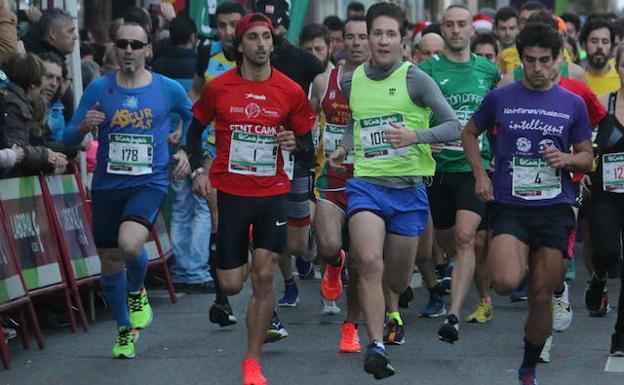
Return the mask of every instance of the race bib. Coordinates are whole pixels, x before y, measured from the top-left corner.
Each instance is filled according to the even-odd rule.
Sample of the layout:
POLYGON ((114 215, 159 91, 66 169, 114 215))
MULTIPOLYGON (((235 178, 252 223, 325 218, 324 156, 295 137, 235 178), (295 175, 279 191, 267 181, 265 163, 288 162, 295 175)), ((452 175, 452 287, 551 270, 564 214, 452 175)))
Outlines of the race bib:
MULTIPOLYGON (((345 130, 346 126, 342 125, 336 125, 327 123, 325 127, 323 138, 324 152, 326 157, 329 157, 337 148, 340 143, 345 130)), ((354 153, 352 150, 346 157, 343 164, 353 164, 354 158, 354 153)))
POLYGON ((404 123, 404 117, 400 114, 387 115, 362 119, 360 121, 360 133, 361 145, 363 153, 363 157, 368 160, 377 159, 389 159, 402 156, 408 154, 410 146, 397 149, 393 149, 386 140, 386 132, 391 126, 388 124, 392 122, 400 124, 404 123))
POLYGON ((109 149, 107 171, 109 174, 132 175, 144 175, 152 173, 153 147, 153 137, 149 135, 126 134, 120 133, 111 133, 109 136, 109 149))
POLYGON ((260 176, 275 176, 277 172, 277 153, 278 147, 275 136, 271 135, 262 135, 233 131, 232 136, 228 167, 228 171, 236 174, 260 176))
POLYGON ((315 151, 319 148, 320 143, 320 139, 321 133, 319 125, 318 126, 318 122, 314 127, 311 132, 312 136, 312 139, 315 151))
POLYGON ((603 180, 603 190, 605 191, 617 193, 624 193, 624 151, 619 153, 607 154, 603 154, 603 168, 602 172, 603 180))
POLYGON ((283 161, 283 169, 286 174, 287 174, 288 178, 292 181, 294 176, 294 171, 295 157, 293 153, 289 151, 285 150, 281 150, 283 161))
POLYGON ((538 158, 523 158, 513 157, 512 188, 512 195, 525 200, 543 200, 553 198, 561 194, 562 190, 560 171, 549 166, 547 162, 538 158))

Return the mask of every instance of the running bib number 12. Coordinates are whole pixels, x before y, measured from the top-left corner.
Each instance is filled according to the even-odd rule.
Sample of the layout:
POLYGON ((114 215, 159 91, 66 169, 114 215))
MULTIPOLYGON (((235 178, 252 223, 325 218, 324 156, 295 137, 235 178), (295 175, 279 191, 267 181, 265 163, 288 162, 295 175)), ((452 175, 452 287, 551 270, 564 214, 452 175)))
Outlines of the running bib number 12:
POLYGON ((152 173, 153 147, 153 137, 150 135, 139 135, 133 134, 111 133, 109 136, 109 158, 107 168, 107 172, 111 174, 130 175, 144 175, 152 173))
POLYGON ((547 162, 538 158, 531 159, 514 157, 513 162, 512 191, 513 196, 526 200, 540 200, 551 199, 561 194, 562 190, 560 171, 549 166, 547 162))
POLYGON ((243 133, 235 131, 232 136, 228 169, 231 173, 246 175, 265 176, 275 176, 277 171, 277 154, 278 146, 276 142, 276 137, 272 135, 261 135, 249 133, 243 133))
POLYGON ((617 193, 624 193, 624 151, 619 153, 607 154, 603 155, 603 190, 605 191, 617 193))
POLYGON ((392 148, 386 139, 386 131, 391 128, 390 123, 404 124, 404 117, 400 114, 391 114, 382 116, 366 118, 360 120, 360 133, 361 145, 364 159, 388 159, 402 156, 408 154, 410 146, 396 149, 392 148))

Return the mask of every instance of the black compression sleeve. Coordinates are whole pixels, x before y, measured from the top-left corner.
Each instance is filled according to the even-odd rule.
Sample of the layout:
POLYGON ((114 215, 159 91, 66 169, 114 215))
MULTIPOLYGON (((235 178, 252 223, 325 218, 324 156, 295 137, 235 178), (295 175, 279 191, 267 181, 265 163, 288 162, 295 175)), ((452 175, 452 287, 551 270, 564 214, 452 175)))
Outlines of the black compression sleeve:
POLYGON ((202 167, 203 163, 203 155, 201 139, 205 126, 201 123, 194 117, 188 129, 186 139, 186 144, 184 147, 185 153, 186 151, 189 157, 189 162, 192 170, 202 167))
POLYGON ((310 163, 314 160, 315 151, 312 139, 312 135, 311 130, 305 134, 301 136, 297 136, 296 139, 297 149, 294 154, 296 159, 306 163, 310 163))

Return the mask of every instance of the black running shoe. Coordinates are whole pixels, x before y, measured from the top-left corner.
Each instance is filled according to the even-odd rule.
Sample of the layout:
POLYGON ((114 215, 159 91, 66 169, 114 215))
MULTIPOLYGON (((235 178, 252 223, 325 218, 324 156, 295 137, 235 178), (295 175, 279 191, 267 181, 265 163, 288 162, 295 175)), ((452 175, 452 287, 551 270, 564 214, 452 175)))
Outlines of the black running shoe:
POLYGON ((610 356, 615 357, 624 357, 624 334, 620 334, 614 333, 611 337, 611 341, 610 356))
POLYGON ((231 326, 237 323, 237 319, 234 315, 230 305, 229 304, 223 305, 214 302, 209 311, 209 318, 210 322, 217 324, 221 327, 231 326))
POLYGON ((446 318, 443 324, 440 328, 438 332, 439 339, 443 341, 451 344, 457 341, 458 339, 459 321, 457 317, 453 314, 449 314, 446 318))
POLYGON ((364 370, 368 373, 372 374, 374 378, 378 380, 389 377, 395 374, 395 370, 389 361, 385 348, 378 346, 374 342, 368 345, 364 358, 364 370))
POLYGON ((410 302, 413 300, 414 296, 413 289, 409 285, 406 290, 402 293, 400 295, 398 304, 399 308, 408 308, 410 302))
POLYGON ((606 287, 607 279, 602 280, 594 276, 589 282, 585 294, 585 303, 591 317, 604 317, 609 313, 610 307, 606 287))

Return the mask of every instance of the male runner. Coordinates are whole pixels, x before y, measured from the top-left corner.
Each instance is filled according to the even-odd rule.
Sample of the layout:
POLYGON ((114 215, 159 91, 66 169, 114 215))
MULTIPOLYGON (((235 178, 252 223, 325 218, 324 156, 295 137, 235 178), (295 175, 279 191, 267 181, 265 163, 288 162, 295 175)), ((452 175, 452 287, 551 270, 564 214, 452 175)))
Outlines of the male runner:
MULTIPOLYGON (((339 143, 351 115, 347 99, 340 87, 339 80, 343 74, 351 73, 361 64, 369 60, 370 54, 365 17, 356 16, 347 20, 344 25, 345 63, 317 77, 312 85, 311 102, 313 108, 321 113, 320 139, 317 154, 318 163, 315 187, 316 205, 314 227, 318 245, 318 256, 327 263, 321 284, 321 294, 328 301, 335 301, 340 297, 342 290, 341 270, 345 263, 345 253, 342 246, 346 244, 346 221, 347 199, 345 192, 346 181, 353 176, 352 155, 342 172, 332 169, 327 161, 327 157, 334 151, 339 143)), ((357 272, 350 269, 347 297, 347 316, 341 330, 340 352, 360 352, 360 346, 357 331, 357 321, 359 314, 359 305, 357 295, 357 272)))
POLYGON ((425 229, 428 217, 428 203, 422 177, 433 174, 435 166, 429 145, 419 143, 446 142, 459 138, 460 125, 435 83, 416 67, 401 60, 406 32, 406 20, 402 8, 392 3, 377 3, 369 8, 366 19, 372 61, 359 66, 354 73, 343 76, 340 87, 348 98, 352 114, 352 125, 348 124, 341 144, 330 157, 333 166, 340 167, 355 142, 355 155, 354 178, 347 181, 349 229, 355 266, 359 275, 358 292, 370 342, 364 358, 364 369, 378 380, 392 375, 396 372, 390 363, 382 340, 385 309, 382 279, 397 296, 406 289, 413 271, 414 258, 418 244, 418 237, 425 229), (426 130, 431 110, 438 118, 440 125, 426 130))
POLYGON ((529 310, 525 328, 525 342, 524 357, 519 373, 520 384, 536 385, 535 367, 544 344, 552 329, 552 312, 551 303, 554 291, 563 281, 563 257, 567 254, 569 234, 576 224, 571 206, 575 202, 576 192, 569 171, 588 172, 592 165, 591 133, 586 106, 581 98, 552 83, 552 76, 563 42, 557 31, 541 23, 527 24, 517 37, 517 44, 524 70, 523 80, 495 90, 485 97, 479 109, 467 124, 462 135, 466 157, 472 168, 475 179, 475 192, 482 201, 495 201, 491 222, 493 234, 488 258, 493 286, 498 293, 505 294, 515 289, 529 269, 528 292, 529 310), (496 169, 491 181, 483 166, 479 146, 479 137, 486 129, 493 138, 496 169))
POLYGON ((201 195, 208 196, 213 186, 218 193, 219 231, 217 237, 216 270, 222 290, 229 296, 241 292, 249 270, 251 276, 253 291, 246 317, 248 342, 243 369, 243 385, 263 385, 267 383, 261 371, 259 361, 262 346, 275 303, 273 289, 273 276, 276 263, 285 243, 286 233, 286 196, 291 186, 283 167, 284 161, 281 150, 313 154, 310 130, 314 123, 314 116, 306 96, 296 84, 271 66, 269 58, 274 48, 274 32, 272 22, 262 14, 249 14, 242 18, 236 26, 234 45, 238 66, 209 82, 193 109, 194 118, 190 127, 187 140, 196 188, 201 195), (210 167, 208 176, 201 167, 201 134, 205 126, 215 120, 217 154, 210 167), (253 257, 249 268, 248 253, 250 226, 252 226, 253 257))
MULTIPOLYGON (((133 358, 135 354, 134 342, 138 336, 137 330, 147 327, 152 322, 152 312, 143 284, 147 270, 148 258, 144 245, 167 192, 169 155, 167 140, 170 124, 170 114, 176 112, 186 124, 191 118, 190 110, 191 104, 182 86, 177 82, 145 69, 145 59, 151 49, 146 32, 139 24, 129 22, 119 27, 115 35, 114 48, 120 70, 94 80, 85 91, 78 108, 64 134, 64 142, 69 145, 80 143, 86 133, 96 129, 98 136, 97 166, 94 173, 92 188, 93 225, 94 237, 102 265, 101 286, 118 326, 118 335, 113 348, 113 358, 133 358)), ((188 162, 178 154, 173 157, 180 160, 173 174, 188 172, 188 162)))
POLYGON ((587 63, 586 72, 588 84, 592 90, 597 96, 601 97, 606 94, 616 91, 620 88, 620 80, 616 71, 609 61, 615 47, 615 31, 613 26, 605 18, 592 18, 586 23, 581 31, 580 38, 580 42, 587 53, 587 63))
MULTIPOLYGON (((458 340, 459 317, 463 302, 474 278, 481 301, 466 321, 484 323, 491 319, 493 307, 488 293, 490 284, 487 272, 486 256, 487 230, 483 219, 486 207, 474 194, 474 180, 464 154, 461 141, 446 143, 443 150, 434 156, 436 163, 436 172, 428 192, 435 231, 437 240, 448 256, 456 256, 452 275, 451 304, 448 316, 437 333, 442 341, 452 343, 458 340)), ((470 52, 470 42, 474 32, 471 14, 464 5, 451 5, 443 12, 441 29, 445 44, 444 52, 418 65, 435 80, 463 127, 470 118, 488 92, 496 86, 499 76, 496 66, 487 60, 470 52)), ((490 147, 486 136, 481 136, 480 141, 482 164, 487 171, 490 167, 490 147)))

